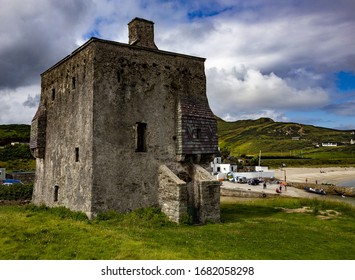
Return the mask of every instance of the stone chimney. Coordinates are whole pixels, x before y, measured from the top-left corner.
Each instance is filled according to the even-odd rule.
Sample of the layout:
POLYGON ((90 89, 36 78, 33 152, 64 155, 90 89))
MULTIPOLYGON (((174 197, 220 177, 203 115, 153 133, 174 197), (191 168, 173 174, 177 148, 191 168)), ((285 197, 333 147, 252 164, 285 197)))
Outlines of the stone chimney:
POLYGON ((158 49, 155 44, 154 41, 154 22, 150 21, 140 18, 134 18, 129 24, 128 22, 129 34, 129 44, 144 47, 156 49, 158 49))

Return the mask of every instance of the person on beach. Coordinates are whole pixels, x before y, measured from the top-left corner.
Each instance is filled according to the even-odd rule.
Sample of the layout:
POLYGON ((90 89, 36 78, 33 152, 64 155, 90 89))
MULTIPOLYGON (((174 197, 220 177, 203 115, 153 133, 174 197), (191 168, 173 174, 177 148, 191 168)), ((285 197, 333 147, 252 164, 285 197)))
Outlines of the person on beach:
POLYGON ((263 189, 266 189, 266 182, 264 181, 263 185, 263 189))

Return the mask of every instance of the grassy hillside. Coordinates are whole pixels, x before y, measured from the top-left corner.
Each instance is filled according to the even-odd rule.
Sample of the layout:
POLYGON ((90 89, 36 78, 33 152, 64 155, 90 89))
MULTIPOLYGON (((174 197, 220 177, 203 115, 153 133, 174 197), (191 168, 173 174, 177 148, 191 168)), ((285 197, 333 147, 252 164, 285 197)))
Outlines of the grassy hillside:
POLYGON ((0 125, 0 146, 4 146, 10 144, 12 143, 10 142, 17 142, 28 143, 30 138, 30 125, 20 124, 13 124, 9 125, 0 125))
POLYGON ((280 159, 291 159, 296 165, 307 164, 355 164, 355 145, 350 145, 350 140, 355 138, 352 130, 338 130, 295 123, 274 122, 271 118, 263 118, 256 120, 244 120, 233 122, 226 122, 217 118, 218 123, 219 143, 220 147, 229 150, 232 156, 239 156, 243 154, 251 156, 257 156, 261 150, 263 159, 275 160, 280 159), (323 142, 338 142, 338 147, 316 147, 323 142))
POLYGON ((30 125, 20 124, 14 124, 10 125, 0 125, 0 167, 5 167, 8 171, 15 170, 25 170, 23 171, 33 170, 35 167, 35 161, 30 152, 28 144, 30 140, 30 125), (14 142, 18 142, 21 144, 14 145, 10 145, 14 142))
MULTIPOLYGON (((257 120, 243 120, 232 122, 226 122, 221 119, 217 118, 219 139, 219 146, 223 149, 229 150, 231 156, 238 157, 242 155, 257 156, 262 150, 262 165, 279 166, 282 162, 292 166, 307 165, 355 165, 355 145, 350 145, 350 140, 355 138, 352 130, 338 130, 295 123, 275 122, 271 119, 267 118, 261 118, 257 120), (335 142, 339 143, 339 147, 321 147, 317 148, 316 144, 320 144, 323 142, 335 142), (299 137, 299 140, 291 140, 295 137, 299 137)), ((26 146, 27 150, 22 147, 9 147, 11 142, 29 142, 30 136, 30 125, 0 125, 0 149, 2 146, 2 151, 0 151, 0 166, 10 169, 19 169, 26 170, 34 168, 34 160, 30 155, 27 144, 26 146)))

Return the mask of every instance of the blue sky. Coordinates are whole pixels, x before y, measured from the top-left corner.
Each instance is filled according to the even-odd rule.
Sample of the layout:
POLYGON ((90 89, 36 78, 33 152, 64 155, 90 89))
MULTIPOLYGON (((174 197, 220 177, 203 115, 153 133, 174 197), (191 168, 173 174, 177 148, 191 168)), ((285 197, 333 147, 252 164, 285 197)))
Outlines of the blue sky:
POLYGON ((0 0, 0 123, 30 123, 38 105, 40 93, 40 74, 93 36, 124 43, 128 42, 127 23, 136 16, 155 21, 155 43, 159 49, 199 56, 206 58, 207 93, 212 110, 218 116, 226 120, 254 119, 267 116, 277 121, 287 121, 341 129, 355 129, 355 27, 355 0, 247 0, 206 0, 202 1, 136 0, 0 0))

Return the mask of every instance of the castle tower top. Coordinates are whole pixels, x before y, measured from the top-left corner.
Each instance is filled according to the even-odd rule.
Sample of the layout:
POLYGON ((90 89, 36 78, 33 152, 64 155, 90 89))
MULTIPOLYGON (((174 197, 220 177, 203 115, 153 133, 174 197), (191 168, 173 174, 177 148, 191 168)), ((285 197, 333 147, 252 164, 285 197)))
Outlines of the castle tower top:
POLYGON ((158 49, 155 44, 154 41, 154 22, 140 18, 135 17, 129 24, 128 22, 129 36, 129 44, 132 45, 140 46, 145 47, 156 49, 158 49))

